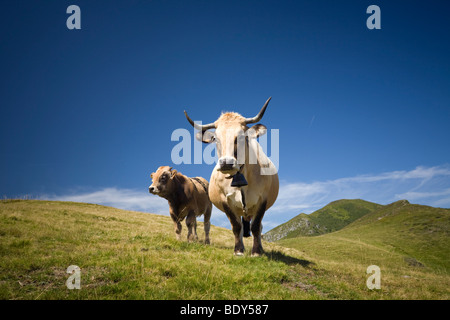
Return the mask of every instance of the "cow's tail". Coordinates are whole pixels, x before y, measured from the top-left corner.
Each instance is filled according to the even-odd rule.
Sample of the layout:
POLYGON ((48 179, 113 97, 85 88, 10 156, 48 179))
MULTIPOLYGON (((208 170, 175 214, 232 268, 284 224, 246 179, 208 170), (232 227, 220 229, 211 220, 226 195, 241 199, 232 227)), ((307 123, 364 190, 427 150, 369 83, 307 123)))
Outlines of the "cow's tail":
POLYGON ((243 230, 243 237, 249 237, 251 236, 250 231, 250 221, 245 220, 243 216, 242 218, 243 230))

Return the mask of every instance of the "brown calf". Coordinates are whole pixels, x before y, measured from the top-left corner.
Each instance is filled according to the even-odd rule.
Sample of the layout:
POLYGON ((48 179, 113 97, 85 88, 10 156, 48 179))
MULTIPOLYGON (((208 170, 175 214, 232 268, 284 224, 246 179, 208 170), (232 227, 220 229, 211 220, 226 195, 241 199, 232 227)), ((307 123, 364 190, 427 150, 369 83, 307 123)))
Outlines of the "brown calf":
POLYGON ((181 238, 181 233, 182 227, 181 222, 186 217, 186 225, 188 229, 188 233, 187 237, 188 241, 197 240, 198 238, 196 230, 197 225, 196 221, 196 217, 204 215, 205 244, 210 244, 209 236, 212 205, 208 195, 208 189, 209 185, 208 181, 201 177, 190 178, 180 173, 168 166, 160 166, 156 172, 151 174, 152 183, 149 188, 149 192, 164 198, 168 200, 169 205, 170 215, 174 223, 174 228, 179 241, 181 238))

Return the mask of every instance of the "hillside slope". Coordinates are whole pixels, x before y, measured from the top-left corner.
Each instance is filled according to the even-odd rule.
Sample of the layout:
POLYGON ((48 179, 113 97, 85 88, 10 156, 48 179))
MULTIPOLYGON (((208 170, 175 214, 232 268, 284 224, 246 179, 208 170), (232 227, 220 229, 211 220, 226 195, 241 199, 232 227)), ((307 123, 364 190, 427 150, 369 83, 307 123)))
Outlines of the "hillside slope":
POLYGON ((264 234, 265 241, 276 241, 287 238, 291 238, 299 236, 315 236, 339 230, 361 217, 382 207, 382 205, 358 199, 352 200, 343 199, 332 202, 324 207, 310 214, 301 213, 292 219, 276 227, 264 234))
MULTIPOLYGON (((164 216, 122 210, 91 204, 62 202, 2 200, 0 204, 0 299, 215 299, 402 299, 449 299, 448 249, 445 245, 448 239, 448 210, 436 211, 432 208, 423 211, 420 205, 417 213, 410 213, 415 218, 403 220, 405 209, 378 211, 378 215, 366 215, 367 221, 359 220, 341 231, 315 237, 299 237, 280 242, 287 246, 264 242, 265 254, 259 258, 250 258, 251 239, 244 239, 247 249, 245 257, 233 257, 234 238, 230 230, 211 226, 211 245, 175 240, 171 218, 164 216), (371 264, 378 264, 382 269, 382 290, 369 290, 366 286, 366 267, 371 264), (66 287, 67 269, 71 264, 81 267, 81 290, 70 290, 66 287), (415 240, 405 244, 404 240, 395 242, 399 229, 402 239, 409 239, 410 234, 415 240), (373 237, 368 237, 371 223, 375 226, 373 237), (378 237, 376 230, 387 230, 378 237)), ((203 239, 202 223, 198 222, 199 239, 203 239)), ((182 237, 186 238, 186 229, 184 225, 182 237)))
POLYGON ((211 226, 211 245, 207 246, 201 242, 204 238, 202 217, 198 223, 199 242, 190 243, 186 241, 187 230, 183 222, 182 240, 177 242, 170 217, 123 210, 92 204, 64 202, 21 200, 1 200, 0 205, 0 299, 203 299, 316 299, 321 297, 315 290, 302 290, 303 283, 299 279, 304 272, 311 272, 311 264, 301 258, 295 250, 285 250, 265 243, 266 254, 259 259, 250 258, 251 239, 245 239, 247 251, 245 257, 233 257, 234 237, 230 230, 211 226), (81 267, 81 290, 69 290, 66 286, 67 268, 72 265, 81 267))
POLYGON ((382 207, 375 211, 366 215, 338 231, 316 237, 297 237, 279 241, 278 244, 299 250, 314 261, 333 270, 341 269, 344 277, 351 277, 355 274, 350 270, 364 270, 370 265, 378 265, 382 271, 382 283, 390 294, 394 291, 401 296, 421 296, 425 299, 433 297, 433 292, 441 292, 441 297, 449 298, 450 272, 450 209, 444 209, 412 204, 404 199, 382 207))

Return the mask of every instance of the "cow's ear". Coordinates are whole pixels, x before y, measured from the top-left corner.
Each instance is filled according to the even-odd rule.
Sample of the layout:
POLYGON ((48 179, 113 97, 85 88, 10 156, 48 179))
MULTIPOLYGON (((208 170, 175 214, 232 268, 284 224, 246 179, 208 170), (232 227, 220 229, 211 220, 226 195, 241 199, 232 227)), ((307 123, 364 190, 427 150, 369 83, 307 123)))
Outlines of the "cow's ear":
POLYGON ((171 169, 171 178, 172 178, 177 174, 177 170, 173 169, 173 171, 171 167, 170 171, 171 169))
POLYGON ((151 179, 153 179, 153 175, 156 174, 154 172, 150 174, 151 179))
POLYGON ((265 134, 266 134, 267 130, 266 126, 265 126, 262 124, 256 124, 248 129, 247 132, 248 137, 252 138, 256 138, 265 134))
POLYGON ((210 131, 206 131, 202 133, 200 130, 198 133, 197 131, 196 138, 197 140, 202 142, 205 143, 211 143, 215 141, 215 133, 210 131))

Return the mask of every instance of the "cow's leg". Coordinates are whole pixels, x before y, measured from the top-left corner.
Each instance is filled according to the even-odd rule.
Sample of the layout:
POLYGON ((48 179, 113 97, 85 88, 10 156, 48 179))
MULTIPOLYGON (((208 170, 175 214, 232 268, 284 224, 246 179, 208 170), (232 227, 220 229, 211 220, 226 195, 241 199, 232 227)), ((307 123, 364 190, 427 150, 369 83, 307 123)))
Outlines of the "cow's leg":
POLYGON ((194 211, 190 211, 186 218, 186 224, 188 229, 188 233, 187 238, 188 241, 197 240, 198 238, 196 230, 196 216, 194 211))
POLYGON ((210 244, 209 231, 210 233, 210 220, 212 208, 210 205, 210 208, 209 206, 204 214, 204 222, 205 240, 205 244, 210 244))
POLYGON ((251 231, 253 235, 253 241, 252 256, 259 256, 263 253, 263 249, 262 245, 261 240, 262 225, 261 222, 266 210, 266 202, 264 201, 261 205, 253 219, 251 225, 251 231))
POLYGON ((243 237, 249 237, 251 236, 250 231, 250 227, 251 217, 242 217, 243 229, 244 227, 243 237))
POLYGON ((243 227, 241 221, 231 210, 228 206, 224 205, 224 209, 227 216, 230 221, 235 238, 235 243, 234 254, 238 256, 242 256, 244 253, 245 247, 244 249, 243 236, 243 227))

